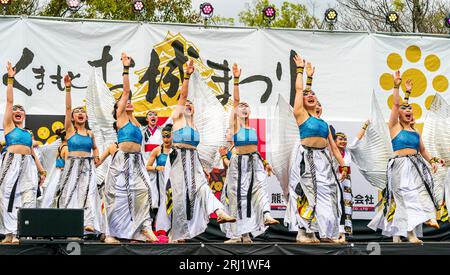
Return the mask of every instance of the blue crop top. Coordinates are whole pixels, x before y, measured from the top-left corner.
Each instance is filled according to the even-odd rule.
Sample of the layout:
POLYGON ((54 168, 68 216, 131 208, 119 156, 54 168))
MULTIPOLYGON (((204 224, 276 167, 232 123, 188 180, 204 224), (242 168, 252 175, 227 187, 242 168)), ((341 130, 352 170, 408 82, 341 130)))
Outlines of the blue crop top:
POLYGON ((56 165, 55 163, 56 168, 64 168, 65 164, 65 161, 63 157, 62 159, 61 153, 62 149, 67 145, 63 145, 62 147, 58 148, 58 155, 56 161, 56 165))
POLYGON ((16 127, 10 132, 6 135, 5 136, 5 141, 6 145, 5 148, 14 145, 22 145, 27 146, 31 148, 32 146, 32 134, 27 130, 16 127))
POLYGON ((173 132, 173 143, 181 143, 191 145, 195 147, 197 147, 200 142, 200 136, 198 131, 189 126, 186 126, 173 132))
POLYGON ((420 135, 416 132, 409 131, 405 130, 401 130, 398 134, 393 140, 392 138, 392 143, 393 151, 395 151, 407 148, 414 149, 418 151, 419 151, 420 143, 420 135))
POLYGON ((139 144, 141 144, 143 136, 141 131, 139 127, 136 126, 130 122, 129 121, 126 125, 118 130, 118 143, 127 142, 133 142, 139 144))
POLYGON ((67 140, 68 150, 70 152, 78 151, 90 153, 93 146, 93 142, 91 137, 90 136, 86 136, 76 133, 74 135, 67 140))
POLYGON ((237 133, 233 135, 233 139, 235 146, 255 145, 258 145, 258 139, 257 134, 255 129, 249 128, 241 128, 237 133))
POLYGON ((65 164, 65 160, 62 158, 57 158, 56 161, 56 168, 64 168, 65 164))
POLYGON ((168 155, 169 154, 161 153, 156 159, 157 162, 157 166, 165 166, 166 164, 167 159, 168 155))
POLYGON ((310 137, 317 137, 328 138, 329 132, 329 127, 327 123, 324 120, 316 118, 312 116, 310 116, 306 121, 299 126, 300 134, 300 138, 302 139, 310 137))

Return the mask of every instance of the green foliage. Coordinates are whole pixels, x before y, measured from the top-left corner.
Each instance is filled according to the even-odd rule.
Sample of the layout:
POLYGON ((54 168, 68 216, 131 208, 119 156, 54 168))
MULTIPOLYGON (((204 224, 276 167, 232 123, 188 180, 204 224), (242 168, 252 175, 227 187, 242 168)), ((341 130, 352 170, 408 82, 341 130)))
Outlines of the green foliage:
POLYGON ((271 3, 267 0, 258 0, 253 6, 239 13, 239 18, 240 22, 247 26, 253 26, 262 27, 267 26, 267 22, 263 19, 262 11, 265 7, 269 6, 273 6, 277 9, 277 14, 275 19, 271 25, 272 27, 287 28, 312 28, 317 25, 318 20, 311 15, 305 5, 284 1, 280 9, 271 3))
POLYGON ((36 15, 39 7, 39 0, 21 0, 19 1, 12 1, 11 4, 5 7, 6 14, 23 15, 36 15))
POLYGON ((66 1, 56 0, 51 0, 40 13, 39 15, 44 16, 60 17, 64 12, 67 8, 67 6, 66 1))
POLYGON ((286 28, 295 28, 299 27, 309 29, 313 28, 316 21, 318 21, 314 17, 310 15, 306 6, 300 4, 296 4, 288 2, 283 2, 281 9, 281 14, 279 13, 278 19, 274 22, 273 27, 286 28))
POLYGON ((406 8, 406 4, 404 0, 394 0, 392 3, 394 11, 399 12, 403 12, 405 9, 406 8))
POLYGON ((218 16, 213 16, 211 19, 212 23, 216 25, 229 26, 233 26, 235 25, 234 18, 230 18, 218 16))
MULTIPOLYGON (((134 13, 132 6, 132 0, 84 0, 81 9, 73 16, 78 17, 98 19, 121 20, 142 20, 156 22, 167 22, 190 23, 194 23, 199 22, 199 16, 196 12, 192 10, 192 4, 191 0, 143 0, 146 9, 140 14, 134 13)), ((62 15, 67 9, 66 1, 62 0, 51 0, 39 15, 46 16, 53 16, 57 17, 62 15)))

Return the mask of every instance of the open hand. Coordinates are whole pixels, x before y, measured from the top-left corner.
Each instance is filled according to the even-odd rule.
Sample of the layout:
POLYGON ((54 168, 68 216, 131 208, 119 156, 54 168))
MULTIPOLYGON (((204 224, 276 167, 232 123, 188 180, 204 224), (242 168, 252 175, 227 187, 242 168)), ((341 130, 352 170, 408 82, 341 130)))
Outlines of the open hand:
POLYGON ((402 80, 401 75, 399 70, 397 70, 394 74, 394 85, 396 86, 400 86, 402 82, 402 80))
POLYGON ((314 75, 315 69, 310 62, 307 62, 306 66, 306 70, 307 76, 312 77, 314 75))
POLYGON ((194 62, 191 58, 187 64, 185 68, 185 73, 189 75, 191 75, 194 71, 195 70, 194 66, 194 62))
POLYGON ((304 67, 305 65, 305 60, 303 59, 297 54, 298 55, 295 55, 293 59, 297 67, 304 67))
POLYGON ((71 87, 71 80, 72 80, 68 74, 66 74, 64 78, 65 87, 71 87))
POLYGON ((16 68, 13 68, 11 63, 9 62, 8 61, 7 66, 8 77, 14 77, 16 74, 16 68))
POLYGON ((234 63, 232 68, 233 72, 234 79, 235 78, 239 78, 241 74, 242 70, 243 69, 240 69, 236 63, 234 63))
POLYGON ((413 86, 412 80, 410 79, 408 79, 405 84, 406 91, 411 91, 413 86))

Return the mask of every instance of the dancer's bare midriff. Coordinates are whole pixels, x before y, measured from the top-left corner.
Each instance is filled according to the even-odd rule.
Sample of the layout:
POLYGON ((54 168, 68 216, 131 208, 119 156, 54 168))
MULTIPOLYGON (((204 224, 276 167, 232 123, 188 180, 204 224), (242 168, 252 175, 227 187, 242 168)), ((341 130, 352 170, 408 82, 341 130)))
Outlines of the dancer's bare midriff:
POLYGON ((188 144, 182 143, 173 143, 173 146, 176 148, 180 148, 189 149, 196 150, 196 147, 188 144))
POLYGON ((328 146, 328 142, 327 139, 320 137, 310 137, 302 139, 301 140, 301 144, 304 146, 314 148, 324 148, 328 146))
POLYGON ((411 155, 419 153, 417 151, 417 150, 409 148, 404 148, 406 149, 401 149, 394 152, 395 155, 400 156, 411 155))
POLYGON ((141 152, 141 145, 134 142, 121 142, 119 145, 119 149, 124 152, 127 153, 137 153, 141 152))
POLYGON ((258 152, 257 147, 257 145, 245 145, 243 146, 239 146, 235 147, 236 149, 237 154, 249 154, 258 152))
POLYGON ((27 146, 23 145, 13 145, 8 147, 7 152, 13 153, 16 154, 27 155, 31 155, 31 148, 27 146))
POLYGON ((71 151, 73 152, 69 152, 69 157, 90 157, 91 155, 91 153, 80 151, 71 151))

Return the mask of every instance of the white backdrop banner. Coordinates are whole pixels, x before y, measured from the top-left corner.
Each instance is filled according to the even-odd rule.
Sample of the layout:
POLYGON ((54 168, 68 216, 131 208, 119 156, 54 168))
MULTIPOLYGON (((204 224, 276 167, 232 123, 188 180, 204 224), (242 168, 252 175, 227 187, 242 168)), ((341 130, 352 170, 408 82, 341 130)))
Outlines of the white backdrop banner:
MULTIPOLYGON (((364 33, 316 32, 285 30, 230 28, 204 28, 199 26, 86 21, 70 22, 32 18, 1 18, 0 23, 0 39, 2 46, 0 61, 3 66, 10 60, 16 67, 15 102, 24 105, 28 115, 45 116, 48 130, 39 129, 38 138, 44 141, 53 136, 51 132, 55 128, 47 117, 64 115, 64 74, 69 72, 73 79, 74 106, 83 104, 87 84, 92 67, 96 67, 113 93, 117 95, 121 88, 121 66, 120 55, 123 50, 133 57, 135 64, 131 78, 133 85, 133 102, 139 115, 144 115, 148 109, 158 110, 160 116, 168 116, 177 99, 182 77, 182 66, 189 59, 194 59, 195 65, 224 106, 229 107, 233 87, 230 69, 233 63, 238 63, 243 71, 241 78, 241 98, 252 106, 252 117, 257 118, 257 126, 262 144, 260 148, 263 154, 270 149, 270 122, 279 93, 293 104, 295 73, 295 64, 291 61, 295 51, 316 66, 313 87, 324 108, 323 118, 333 124, 338 131, 346 132, 350 139, 355 136, 362 122, 368 119, 371 93, 375 91, 386 119, 392 102, 393 70, 401 70, 403 79, 413 78, 414 86, 411 96, 419 129, 434 94, 439 93, 448 100, 450 96, 448 91, 450 72, 450 50, 448 37, 398 36, 364 33)), ((356 218, 370 218, 379 195, 357 172, 355 167, 353 178, 356 218)), ((282 216, 283 208, 279 185, 273 176, 269 187, 272 194, 273 209, 279 209, 274 216, 282 216)), ((0 93, 0 110, 4 110, 5 94, 0 93)), ((2 69, 2 81, 6 85, 6 70, 2 69)))

